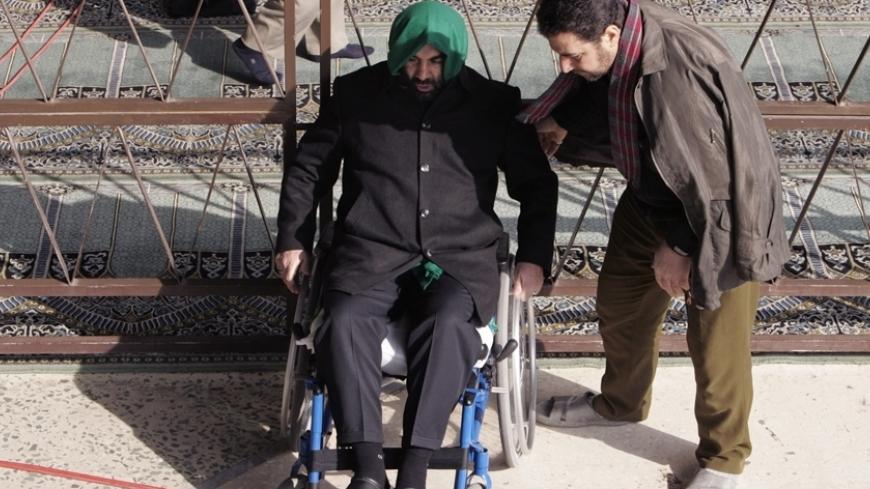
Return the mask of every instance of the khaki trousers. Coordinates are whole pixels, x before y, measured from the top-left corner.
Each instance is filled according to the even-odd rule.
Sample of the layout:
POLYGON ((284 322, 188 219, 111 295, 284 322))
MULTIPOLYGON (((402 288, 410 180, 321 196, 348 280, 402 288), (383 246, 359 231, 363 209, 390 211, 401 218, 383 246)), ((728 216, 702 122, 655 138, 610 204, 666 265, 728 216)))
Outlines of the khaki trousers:
MULTIPOLYGON (((265 55, 274 59, 284 59, 284 0, 269 0, 260 7, 253 19, 254 28, 256 33, 263 45, 265 55)), ((308 53, 320 55, 320 0, 295 0, 295 37, 294 46, 298 46, 300 41, 304 40, 304 46, 308 53)), ((332 27, 331 32, 331 52, 339 51, 347 45, 348 41, 345 30, 344 5, 343 0, 331 0, 332 27)), ((260 51, 252 30, 248 27, 242 37, 242 42, 249 48, 260 51)))
MULTIPOLYGON (((648 417, 652 385, 657 365, 661 325, 671 298, 657 284, 651 267, 655 251, 663 238, 659 225, 638 205, 636 198, 626 191, 617 206, 605 260, 598 284, 597 306, 607 365, 601 384, 602 394, 594 399, 594 407, 598 413, 612 420, 639 421, 648 417)), ((694 369, 696 385, 695 413, 700 440, 696 455, 701 466, 729 473, 741 473, 745 460, 751 452, 748 423, 753 394, 751 372, 750 337, 756 313, 759 291, 757 283, 747 283, 724 293, 721 298, 721 307, 715 310, 703 310, 687 305, 688 319, 687 343, 694 369)))

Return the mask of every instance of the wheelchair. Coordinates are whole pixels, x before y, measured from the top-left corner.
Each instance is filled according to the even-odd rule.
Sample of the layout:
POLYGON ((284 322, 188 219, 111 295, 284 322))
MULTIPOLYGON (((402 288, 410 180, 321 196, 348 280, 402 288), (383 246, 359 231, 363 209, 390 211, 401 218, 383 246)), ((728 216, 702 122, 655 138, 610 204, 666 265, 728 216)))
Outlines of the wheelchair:
MULTIPOLYGON (((512 296, 514 258, 509 252, 509 239, 505 233, 498 246, 499 280, 499 298, 496 316, 489 324, 477 329, 483 344, 481 356, 470 374, 468 383, 458 402, 462 410, 458 446, 443 447, 434 454, 430 462, 430 469, 456 470, 454 489, 492 489, 489 473, 489 453, 479 440, 490 393, 496 396, 501 443, 508 467, 518 466, 520 457, 531 450, 534 442, 537 381, 536 370, 535 317, 531 301, 522 302, 512 296)), ((289 439, 291 448, 299 456, 284 487, 317 489, 326 471, 348 470, 353 466, 350 449, 326 449, 333 423, 328 408, 328 394, 324 386, 317 381, 312 359, 314 331, 322 319, 323 265, 331 240, 331 232, 327 227, 313 252, 310 275, 301 285, 294 316, 284 380, 280 417, 281 433, 289 439)), ((402 377, 405 371, 404 336, 393 327, 382 343, 382 371, 386 377, 402 377)), ((386 469, 397 469, 401 459, 401 448, 384 448, 386 469)))

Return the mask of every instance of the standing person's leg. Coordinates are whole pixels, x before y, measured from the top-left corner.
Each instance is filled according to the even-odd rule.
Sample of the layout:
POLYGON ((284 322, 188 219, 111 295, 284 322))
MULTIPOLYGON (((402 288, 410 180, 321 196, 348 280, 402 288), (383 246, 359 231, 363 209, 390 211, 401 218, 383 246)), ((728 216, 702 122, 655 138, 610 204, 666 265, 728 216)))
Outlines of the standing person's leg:
MULTIPOLYGON (((375 52, 372 47, 354 43, 349 43, 346 32, 344 0, 331 0, 331 29, 330 48, 331 58, 342 58, 355 59, 362 58, 375 52)), ((318 17, 305 32, 302 44, 296 43, 299 47, 296 54, 311 61, 319 62, 322 48, 320 42, 320 17, 318 17)))
POLYGON ((597 307, 600 331, 605 349, 606 367, 601 383, 601 394, 586 393, 581 395, 556 397, 541 403, 538 408, 538 422, 552 426, 574 427, 596 425, 615 425, 642 420, 647 416, 651 397, 651 387, 657 365, 660 328, 671 297, 657 285, 652 267, 653 257, 663 237, 653 222, 643 215, 634 196, 627 189, 620 200, 615 213, 603 267, 598 280, 597 307))
MULTIPOLYGON (((253 18, 254 30, 262 43, 265 55, 273 59, 284 60, 284 47, 285 43, 284 30, 285 23, 284 0, 269 0, 259 8, 257 13, 253 18)), ((299 41, 316 21, 319 15, 319 0, 295 0, 295 41, 294 45, 298 45, 299 41)), ((241 39, 245 46, 253 50, 260 51, 251 28, 247 28, 241 39)))
MULTIPOLYGON (((331 0, 331 21, 332 27, 330 31, 331 35, 330 42, 331 53, 336 53, 344 48, 348 44, 348 40, 346 32, 345 19, 344 0, 331 0)), ((303 43, 306 52, 315 55, 319 55, 321 51, 320 38, 320 17, 319 14, 304 32, 303 43)))
MULTIPOLYGON (((252 18, 253 28, 248 27, 243 35, 233 43, 233 49, 257 82, 268 85, 274 83, 269 67, 276 65, 275 61, 285 59, 285 23, 284 0, 268 0, 258 11, 257 15, 252 18), (257 39, 262 43, 262 51, 257 39)), ((319 3, 315 0, 296 0, 295 6, 296 30, 294 46, 298 44, 303 34, 316 19, 319 14, 319 3)), ((283 77, 282 71, 278 66, 275 70, 279 82, 283 77)))
POLYGON ((598 281, 598 295, 596 304, 599 330, 603 341, 606 364, 601 383, 601 394, 588 393, 572 396, 555 397, 538 405, 538 422, 545 425, 571 427, 600 425, 611 426, 645 419, 649 410, 653 379, 658 363, 658 347, 661 324, 672 298, 657 284, 652 266, 653 258, 663 236, 653 221, 643 214, 630 190, 625 190, 617 205, 603 266, 598 281))
POLYGON ((382 488, 385 478, 382 450, 383 438, 380 390, 382 377, 381 368, 381 343, 386 334, 386 326, 399 295, 399 286, 392 280, 355 295, 333 290, 326 292, 324 303, 327 318, 316 334, 316 360, 318 375, 327 385, 329 402, 335 422, 339 445, 352 445, 356 461, 353 488, 374 484, 382 488))
POLYGON ((700 439, 696 454, 701 467, 730 474, 738 474, 742 472, 745 461, 751 451, 748 422, 753 396, 752 383, 750 338, 755 319, 759 294, 759 285, 753 282, 725 292, 721 298, 721 306, 715 310, 699 310, 693 307, 688 308, 689 323, 687 337, 690 354, 693 362, 697 387, 695 409, 700 439))
POLYGON ((610 420, 637 422, 646 418, 650 407, 652 384, 657 366, 661 323, 672 298, 657 284, 652 266, 654 255, 663 237, 652 221, 643 216, 634 197, 625 192, 615 213, 605 260, 598 284, 597 308, 600 332, 604 343, 606 366, 601 383, 601 394, 591 400, 595 411, 610 420))
POLYGON ((481 341, 475 329, 480 325, 471 295, 457 280, 445 274, 421 293, 414 303, 407 346, 408 370, 407 384, 408 396, 403 417, 403 440, 404 456, 397 481, 397 489, 424 489, 428 462, 434 450, 440 449, 450 415, 465 387, 480 353, 481 341))

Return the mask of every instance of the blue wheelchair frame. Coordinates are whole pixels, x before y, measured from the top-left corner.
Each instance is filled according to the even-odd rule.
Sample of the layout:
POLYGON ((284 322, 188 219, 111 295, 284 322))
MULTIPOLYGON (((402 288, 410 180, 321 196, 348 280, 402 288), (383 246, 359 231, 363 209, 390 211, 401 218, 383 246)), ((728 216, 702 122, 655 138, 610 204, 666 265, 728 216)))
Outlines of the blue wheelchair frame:
MULTIPOLYGON (((468 385, 459 400, 462 407, 459 446, 443 448, 435 452, 430 463, 430 469, 456 469, 454 489, 465 489, 471 487, 482 489, 492 489, 492 482, 489 472, 489 452, 481 443, 480 438, 492 383, 496 355, 491 354, 483 367, 473 370, 468 385)), ((310 429, 301 436, 299 447, 299 457, 291 470, 291 479, 300 480, 299 488, 317 489, 326 470, 346 470, 351 468, 348 449, 330 450, 325 447, 327 437, 332 430, 333 422, 324 386, 312 376, 305 380, 306 389, 312 394, 311 422, 310 429), (306 468, 306 476, 301 472, 306 468), (302 482, 308 483, 303 487, 302 482)), ((385 461, 388 469, 397 468, 401 458, 400 448, 385 448, 385 461)))

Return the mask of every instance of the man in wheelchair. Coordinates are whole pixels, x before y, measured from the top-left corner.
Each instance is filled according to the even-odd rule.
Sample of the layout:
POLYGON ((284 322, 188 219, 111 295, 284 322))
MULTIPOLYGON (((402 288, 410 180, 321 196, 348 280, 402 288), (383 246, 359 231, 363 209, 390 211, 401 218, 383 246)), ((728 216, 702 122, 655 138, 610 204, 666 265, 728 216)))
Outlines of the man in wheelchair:
POLYGON ((465 65, 467 36, 464 20, 452 7, 433 1, 423 1, 406 8, 391 25, 388 60, 335 79, 333 96, 300 142, 296 154, 286 153, 279 214, 276 266, 289 289, 297 293, 296 276, 307 273, 315 230, 311 218, 318 201, 336 182, 342 160, 342 193, 338 206, 332 245, 325 263, 324 307, 326 320, 315 336, 317 373, 328 389, 339 445, 352 447, 355 466, 351 489, 379 489, 385 485, 381 404, 381 343, 391 322, 402 320, 407 329, 407 399, 403 420, 403 455, 396 484, 399 489, 424 489, 430 456, 440 447, 451 411, 462 393, 481 346, 476 328, 488 322, 495 312, 498 290, 496 248, 503 228, 494 211, 499 168, 503 170, 509 195, 520 203, 515 295, 524 299, 538 292, 551 261, 558 184, 538 143, 534 129, 513 121, 520 104, 519 89, 486 79, 465 65))

